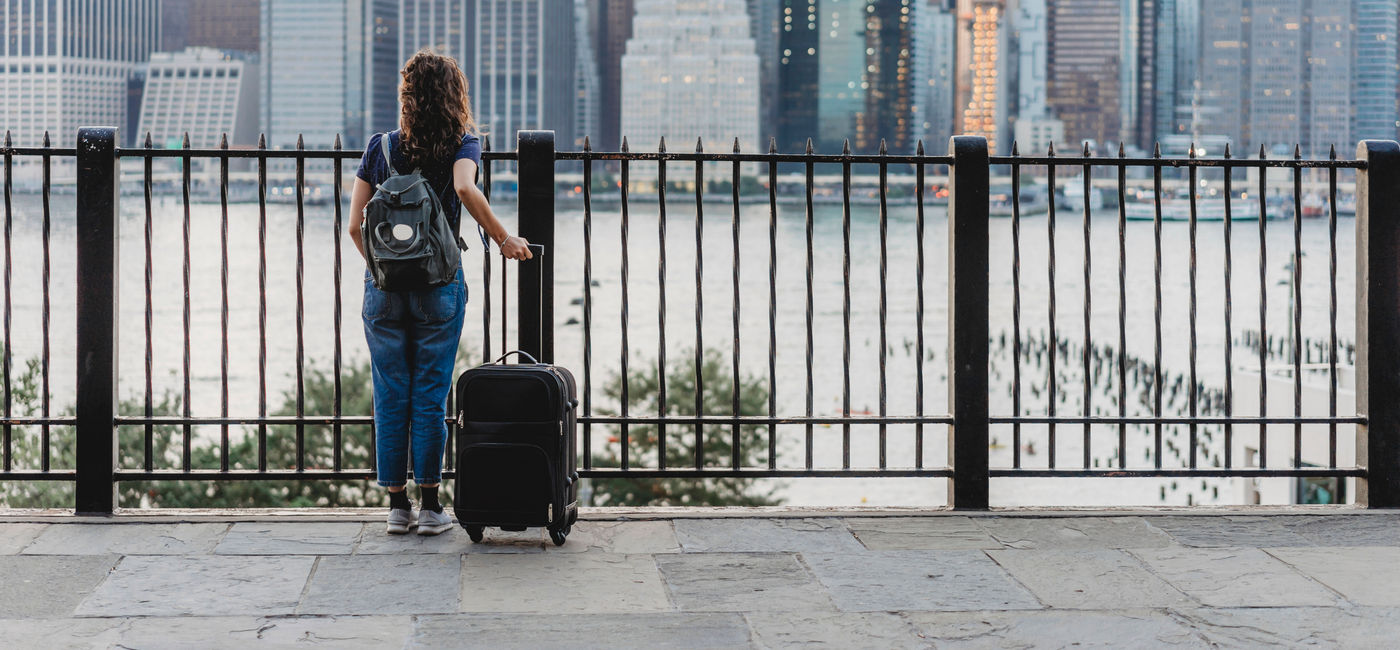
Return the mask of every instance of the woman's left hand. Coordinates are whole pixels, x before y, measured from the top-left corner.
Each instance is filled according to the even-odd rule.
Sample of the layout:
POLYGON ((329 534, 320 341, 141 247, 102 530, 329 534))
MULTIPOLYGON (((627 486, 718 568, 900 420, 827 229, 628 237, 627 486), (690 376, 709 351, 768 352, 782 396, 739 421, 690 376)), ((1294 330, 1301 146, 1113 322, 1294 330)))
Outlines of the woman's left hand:
POLYGON ((517 260, 525 260, 532 259, 533 255, 529 248, 529 242, 522 237, 515 236, 511 236, 502 241, 499 246, 503 256, 508 259, 517 260))

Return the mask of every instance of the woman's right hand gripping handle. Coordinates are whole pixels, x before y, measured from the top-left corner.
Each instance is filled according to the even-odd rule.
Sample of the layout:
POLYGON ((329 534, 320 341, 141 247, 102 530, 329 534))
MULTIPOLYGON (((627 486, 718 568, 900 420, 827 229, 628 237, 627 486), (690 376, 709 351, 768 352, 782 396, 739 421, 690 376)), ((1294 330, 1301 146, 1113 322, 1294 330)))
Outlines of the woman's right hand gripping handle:
POLYGON ((516 236, 511 236, 502 241, 499 245, 502 254, 505 258, 515 260, 527 260, 533 258, 529 242, 522 237, 516 236))

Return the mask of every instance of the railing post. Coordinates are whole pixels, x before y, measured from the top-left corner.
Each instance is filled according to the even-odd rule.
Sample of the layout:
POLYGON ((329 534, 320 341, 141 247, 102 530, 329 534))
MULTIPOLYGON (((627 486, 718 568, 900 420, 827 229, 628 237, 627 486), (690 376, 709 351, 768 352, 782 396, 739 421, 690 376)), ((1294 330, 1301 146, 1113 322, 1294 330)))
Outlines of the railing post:
POLYGON ((989 155, 986 138, 974 136, 956 136, 950 139, 949 151, 953 159, 949 174, 950 197, 948 206, 949 242, 949 323, 949 409, 954 421, 949 434, 949 457, 953 467, 948 490, 949 505, 956 509, 984 510, 989 508, 988 407, 989 315, 988 311, 989 273, 989 155))
POLYGON ((76 469, 75 512, 79 514, 111 514, 117 503, 114 476, 118 458, 118 444, 115 427, 117 408, 118 258, 119 170, 116 147, 117 129, 113 127, 85 127, 78 130, 76 150, 77 175, 76 180, 76 343, 77 365, 76 398, 76 469))
POLYGON ((530 353, 542 362, 553 362, 553 292, 555 195, 554 176, 555 152, 554 132, 549 130, 522 130, 517 133, 517 171, 519 235, 530 242, 544 247, 544 254, 533 261, 519 265, 518 296, 518 348, 530 353))
POLYGON ((1367 164, 1357 172, 1356 255, 1356 409, 1367 421, 1356 428, 1356 463, 1366 469, 1366 477, 1357 479, 1357 504, 1374 508, 1400 508, 1400 399, 1400 293, 1400 145, 1393 141, 1366 140, 1358 144, 1357 158, 1367 164))

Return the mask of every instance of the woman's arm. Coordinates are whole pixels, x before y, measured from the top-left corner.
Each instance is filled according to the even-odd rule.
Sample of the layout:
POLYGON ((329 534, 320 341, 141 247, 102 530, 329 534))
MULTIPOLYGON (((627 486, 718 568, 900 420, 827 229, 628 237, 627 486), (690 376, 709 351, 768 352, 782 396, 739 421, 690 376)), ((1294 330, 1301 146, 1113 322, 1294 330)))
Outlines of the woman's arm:
POLYGON ((350 219, 347 227, 348 233, 362 257, 367 259, 362 236, 362 225, 364 208, 373 195, 373 189, 369 183, 357 177, 352 188, 350 219))
POLYGON ((524 238, 509 235, 505 228, 495 216, 485 197, 475 183, 476 165, 475 161, 465 158, 456 161, 453 167, 454 188, 462 204, 491 239, 497 243, 504 257, 515 260, 527 260, 533 257, 524 238))

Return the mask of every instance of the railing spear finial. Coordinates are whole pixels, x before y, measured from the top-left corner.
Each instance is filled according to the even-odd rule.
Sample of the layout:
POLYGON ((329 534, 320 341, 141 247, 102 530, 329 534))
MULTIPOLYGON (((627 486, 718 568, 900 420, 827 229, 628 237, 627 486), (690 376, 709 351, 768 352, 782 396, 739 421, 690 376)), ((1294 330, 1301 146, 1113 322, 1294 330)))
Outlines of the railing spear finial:
POLYGON ((43 133, 43 147, 47 148, 51 146, 50 143, 50 135, 47 129, 43 133))
POLYGON ((228 149, 229 145, 227 136, 227 132, 221 134, 219 146, 220 149, 228 149))
POLYGON ((1224 159, 1231 159, 1231 145, 1227 142, 1224 148, 1224 159))
POLYGON ((8 128, 5 133, 5 137, 4 146, 9 149, 12 145, 12 140, 11 133, 8 128))
POLYGON ((1301 148, 1300 143, 1295 143, 1294 156, 1295 160, 1301 160, 1302 156, 1301 155, 1301 148))
POLYGON ((1196 151, 1197 149, 1196 144, 1193 140, 1189 146, 1190 148, 1188 152, 1188 158, 1194 159, 1196 156, 1196 151))
POLYGON ((768 152, 769 153, 777 154, 777 148, 776 137, 770 136, 768 152))
POLYGON ((878 152, 881 156, 887 154, 887 146, 885 138, 881 138, 879 143, 878 152))
POLYGON ((1010 152, 1010 156, 1018 156, 1019 154, 1018 141, 1013 139, 1013 140, 1010 152))
POLYGON ((1329 152, 1329 159, 1335 161, 1337 158, 1337 156, 1335 144, 1331 144, 1329 152))
POLYGON ((583 141, 583 150, 586 152, 591 152, 590 138, 586 134, 583 141))
POLYGON ((1265 145, 1261 142, 1259 149, 1259 159, 1262 160, 1266 159, 1266 150, 1265 145))
POLYGON ((733 148, 733 152, 737 154, 741 151, 740 147, 740 143, 737 135, 734 139, 733 148))
POLYGON ((1160 141, 1156 141, 1158 142, 1154 142, 1154 146, 1153 155, 1154 158, 1161 158, 1161 148, 1160 141))
POLYGON ((924 147, 923 142, 921 138, 916 141, 916 147, 915 151, 916 155, 920 156, 924 155, 924 147))
POLYGON ((333 142, 333 150, 342 150, 342 144, 341 135, 338 133, 336 133, 333 142))
POLYGON ((809 136, 806 141, 805 153, 809 155, 814 153, 812 140, 809 136))
POLYGON ((851 153, 849 138, 845 138, 843 142, 843 146, 842 153, 843 156, 849 156, 851 153))
POLYGON ((658 149, 658 153, 666 153, 665 143, 665 139, 662 135, 659 140, 658 149))
POLYGON ((144 147, 150 150, 153 146, 152 135, 148 130, 145 135, 144 142, 144 147))
POLYGON ((624 134, 621 141, 621 152, 625 153, 629 152, 628 138, 624 134))
POLYGON ((1082 154, 1083 157, 1087 158, 1091 156, 1089 143, 1086 139, 1083 143, 1082 154))
POLYGON ((702 138, 698 136, 696 144, 696 153, 702 153, 703 149, 702 138))
POLYGON ((1124 143, 1120 141, 1118 149, 1118 158, 1125 158, 1125 148, 1124 143))
POLYGON ((296 150, 304 150, 305 146, 304 143, 304 139, 303 135, 299 133, 297 138, 296 145, 296 150))
POLYGON ((188 131, 185 131, 183 135, 182 148, 186 149, 190 149, 191 147, 190 139, 188 131))
POLYGON ((1055 156, 1054 142, 1050 142, 1048 146, 1048 156, 1053 157, 1055 156))

